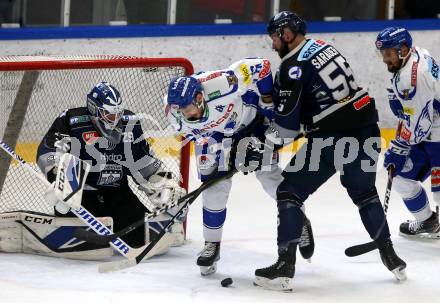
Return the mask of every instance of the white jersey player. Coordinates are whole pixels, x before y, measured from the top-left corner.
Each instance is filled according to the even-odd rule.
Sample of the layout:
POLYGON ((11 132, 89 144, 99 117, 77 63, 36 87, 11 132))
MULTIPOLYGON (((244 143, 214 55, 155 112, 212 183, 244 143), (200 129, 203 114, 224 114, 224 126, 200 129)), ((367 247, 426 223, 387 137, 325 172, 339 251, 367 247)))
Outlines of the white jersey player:
POLYGON ((440 229, 439 225, 438 212, 433 212, 430 207, 427 195, 420 182, 431 176, 431 188, 435 202, 440 203, 440 93, 439 66, 426 50, 412 45, 412 38, 406 29, 398 27, 389 27, 379 33, 376 42, 376 46, 383 56, 383 61, 393 75, 388 93, 391 108, 393 112, 401 121, 400 131, 396 139, 392 141, 389 149, 385 155, 384 165, 387 167, 391 165, 395 166, 395 177, 393 183, 393 188, 400 193, 408 210, 413 214, 416 220, 400 224, 400 234, 404 236, 438 238, 440 229))
MULTIPOLYGON (((196 161, 200 179, 204 182, 211 178, 221 177, 231 169, 231 164, 235 163, 236 148, 240 139, 250 136, 255 137, 262 137, 267 127, 272 114, 272 94, 273 82, 270 64, 269 60, 258 58, 247 58, 233 64, 227 69, 198 73, 188 77, 179 77, 172 80, 169 86, 168 94, 165 98, 167 116, 176 131, 182 133, 189 139, 195 142, 196 150, 196 161)), ((203 205, 203 218, 205 246, 197 261, 203 276, 216 272, 216 263, 219 259, 220 247, 223 226, 226 216, 226 206, 232 183, 231 179, 225 179, 214 184, 202 193, 203 205)), ((282 179, 281 170, 278 166, 278 153, 275 152, 269 164, 270 169, 256 170, 256 176, 265 190, 272 198, 276 200, 276 188, 282 179)), ((303 230, 307 231, 310 241, 303 241, 303 256, 308 259, 313 253, 313 247, 310 222, 308 221, 303 230)), ((246 159, 247 164, 253 159, 246 159)))

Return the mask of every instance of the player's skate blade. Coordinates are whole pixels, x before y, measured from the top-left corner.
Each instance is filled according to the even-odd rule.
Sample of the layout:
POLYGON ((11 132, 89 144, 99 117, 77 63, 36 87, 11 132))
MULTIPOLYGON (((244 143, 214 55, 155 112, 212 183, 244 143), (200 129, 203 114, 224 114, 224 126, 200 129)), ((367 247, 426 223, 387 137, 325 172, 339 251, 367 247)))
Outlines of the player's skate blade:
POLYGON ((292 278, 284 277, 279 277, 271 280, 271 279, 266 278, 257 276, 254 280, 254 285, 257 286, 270 290, 278 291, 282 291, 289 292, 293 290, 293 280, 292 278))
POLYGON ((406 280, 407 278, 406 272, 405 268, 399 267, 392 270, 391 271, 399 282, 402 282, 406 280))
POLYGON ((220 242, 205 242, 205 245, 199 256, 197 260, 197 264, 200 268, 201 274, 202 276, 206 276, 215 273, 217 269, 217 262, 220 258, 220 242))
POLYGON ((420 239, 440 240, 440 232, 430 233, 421 233, 414 235, 410 235, 400 232, 399 231, 399 235, 406 238, 415 240, 420 239))
POLYGON ((214 263, 210 266, 198 266, 200 267, 200 271, 202 276, 207 276, 213 274, 217 271, 217 263, 214 263))

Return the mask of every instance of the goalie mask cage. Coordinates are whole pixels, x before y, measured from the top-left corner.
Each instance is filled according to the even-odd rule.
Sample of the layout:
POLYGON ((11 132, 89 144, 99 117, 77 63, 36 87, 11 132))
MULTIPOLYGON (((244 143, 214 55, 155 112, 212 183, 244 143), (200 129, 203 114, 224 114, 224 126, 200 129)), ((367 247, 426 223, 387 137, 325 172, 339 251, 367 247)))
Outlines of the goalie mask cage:
MULTIPOLYGON (((0 57, 0 110, 3 117, 0 121, 0 138, 35 168, 39 170, 36 164, 36 152, 39 143, 55 119, 64 109, 86 106, 86 96, 97 82, 108 81, 120 91, 124 107, 140 115, 144 134, 156 156, 164 162, 166 168, 173 171, 183 187, 188 188, 189 162, 189 144, 182 146, 181 139, 174 136, 173 131, 164 114, 163 97, 166 93, 169 81, 174 77, 193 74, 192 64, 185 58, 152 58, 108 56, 49 57, 36 56, 14 56, 10 57, 0 57)), ((53 207, 44 202, 44 185, 4 152, 0 149, 0 213, 22 210, 53 214, 53 207)), ((153 208, 146 195, 139 191, 129 176, 130 186, 143 203, 149 208, 153 208)))

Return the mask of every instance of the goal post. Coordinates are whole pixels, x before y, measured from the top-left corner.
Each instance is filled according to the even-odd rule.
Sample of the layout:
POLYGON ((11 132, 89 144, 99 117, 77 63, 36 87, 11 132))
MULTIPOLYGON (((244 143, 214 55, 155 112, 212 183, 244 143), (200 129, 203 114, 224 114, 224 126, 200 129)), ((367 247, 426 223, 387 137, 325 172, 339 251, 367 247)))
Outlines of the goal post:
MULTIPOLYGON (((144 133, 151 148, 157 157, 162 160, 166 168, 173 171, 183 187, 188 188, 189 166, 189 144, 183 145, 181 138, 176 137, 164 114, 163 107, 163 97, 166 93, 169 81, 174 77, 193 74, 193 66, 186 58, 151 58, 120 56, 12 56, 8 57, 0 57, 0 110, 2 117, 0 124, 0 137, 29 163, 36 166, 36 151, 39 143, 57 116, 64 110, 69 108, 86 106, 86 95, 98 82, 107 81, 113 85, 120 91, 124 107, 139 115, 144 133)), ((25 211, 53 214, 53 208, 46 204, 43 198, 44 187, 31 175, 21 168, 2 151, 0 155, 0 212, 25 211)), ((137 189, 131 180, 130 185, 134 192, 147 207, 151 207, 145 194, 137 189)))

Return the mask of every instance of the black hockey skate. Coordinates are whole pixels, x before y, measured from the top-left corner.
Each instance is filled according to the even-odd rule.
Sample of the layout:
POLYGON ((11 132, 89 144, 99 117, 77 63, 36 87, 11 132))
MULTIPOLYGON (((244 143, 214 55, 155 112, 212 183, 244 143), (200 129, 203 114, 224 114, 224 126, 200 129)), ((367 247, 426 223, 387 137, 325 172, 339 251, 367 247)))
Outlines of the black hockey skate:
POLYGON ((220 242, 205 242, 205 245, 202 251, 201 251, 197 260, 197 264, 200 268, 201 274, 203 276, 209 275, 215 273, 217 269, 217 262, 220 258, 220 242))
POLYGON ((293 285, 293 278, 295 273, 296 253, 297 243, 290 244, 288 249, 280 253, 277 262, 269 267, 258 269, 255 272, 255 276, 254 285, 263 287, 270 290, 283 291, 292 291, 293 285))
POLYGON ((308 260, 309 264, 311 262, 311 258, 313 255, 315 246, 311 223, 309 219, 306 216, 305 219, 303 227, 299 245, 299 250, 301 255, 304 259, 308 260))
POLYGON ((439 223, 438 210, 437 212, 433 212, 431 216, 427 219, 423 221, 414 220, 405 222, 400 225, 400 235, 406 237, 417 238, 421 238, 440 239, 440 227, 439 223))
POLYGON ((391 239, 386 239, 388 240, 376 241, 380 253, 381 259, 383 263, 395 276, 397 280, 402 281, 406 280, 406 274, 405 272, 406 264, 403 260, 399 258, 394 250, 393 245, 391 239))

